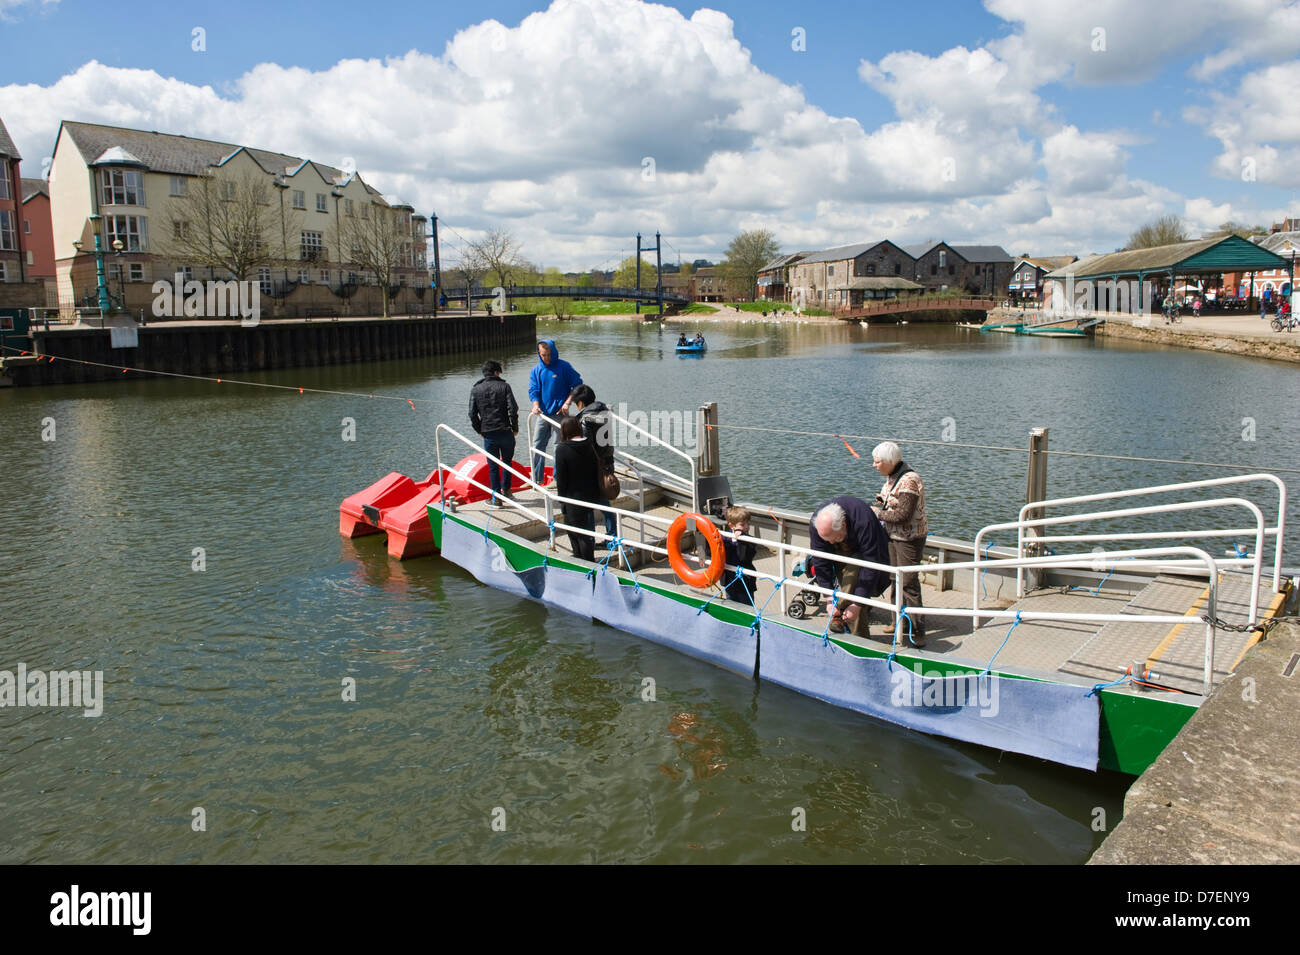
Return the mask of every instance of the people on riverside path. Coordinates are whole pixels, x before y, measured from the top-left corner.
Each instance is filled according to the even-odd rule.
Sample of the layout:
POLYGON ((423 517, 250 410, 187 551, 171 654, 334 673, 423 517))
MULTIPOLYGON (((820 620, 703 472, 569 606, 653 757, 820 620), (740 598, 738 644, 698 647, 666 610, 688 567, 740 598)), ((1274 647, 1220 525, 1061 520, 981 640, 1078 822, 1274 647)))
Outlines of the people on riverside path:
MULTIPOLYGON (((596 452, 603 468, 612 469, 614 465, 614 448, 612 430, 608 407, 596 398, 595 391, 588 385, 582 384, 573 390, 572 405, 576 412, 575 416, 583 426, 584 433, 596 452)), ((614 513, 604 511, 603 515, 606 534, 611 539, 617 535, 617 522, 614 513)), ((598 503, 608 506, 611 502, 602 496, 598 503)))
POLYGON ((518 406, 510 385, 501 378, 502 364, 495 360, 487 360, 482 367, 483 377, 472 387, 469 404, 469 415, 474 430, 483 437, 485 451, 489 456, 489 482, 493 495, 492 504, 496 504, 499 498, 511 498, 511 476, 493 460, 492 455, 508 463, 512 463, 518 431, 518 406))
MULTIPOLYGON (((810 550, 844 556, 889 566, 889 540, 884 528, 870 506, 855 496, 838 496, 814 511, 809 527, 810 550)), ((810 575, 817 586, 867 598, 877 597, 891 584, 891 574, 886 570, 875 570, 837 562, 812 556, 808 561, 810 575)), ((864 605, 841 599, 836 607, 828 597, 827 608, 832 614, 830 630, 840 634, 847 628, 857 635, 868 636, 868 614, 864 605)))
MULTIPOLYGON (((567 417, 562 420, 560 440, 556 446, 554 471, 556 490, 561 497, 594 503, 599 502, 598 462, 593 443, 584 435, 582 425, 577 418, 567 417)), ((565 502, 563 506, 564 523, 590 531, 594 529, 594 516, 592 508, 565 502)), ((568 534, 574 556, 590 561, 594 559, 594 536, 570 530, 568 534)))
MULTIPOLYGON (((920 476, 903 461, 899 446, 893 442, 884 442, 873 448, 872 465, 886 478, 873 508, 887 532, 890 562, 892 566, 912 566, 920 563, 928 533, 928 525, 925 507, 925 488, 920 476)), ((923 607, 919 573, 908 573, 901 576, 903 605, 909 608, 923 607)), ((924 616, 909 614, 911 621, 911 642, 919 647, 925 645, 926 626, 924 616)), ((908 628, 904 622, 903 637, 908 637, 908 628)))
POLYGON ((749 536, 752 516, 748 509, 734 506, 727 509, 724 516, 730 532, 722 534, 726 564, 738 567, 739 571, 724 571, 727 599, 754 605, 757 577, 744 571, 755 571, 754 559, 756 555, 757 545, 751 542, 736 540, 737 536, 749 536))
MULTIPOLYGON (((539 360, 530 373, 529 386, 529 398, 532 404, 531 415, 543 415, 555 419, 567 415, 573 390, 582 383, 581 375, 567 362, 561 359, 554 341, 549 339, 538 342, 539 360)), ((534 443, 534 452, 545 452, 553 431, 552 425, 546 419, 538 420, 534 443)), ((545 460, 541 453, 534 453, 532 464, 534 483, 543 484, 545 460)))

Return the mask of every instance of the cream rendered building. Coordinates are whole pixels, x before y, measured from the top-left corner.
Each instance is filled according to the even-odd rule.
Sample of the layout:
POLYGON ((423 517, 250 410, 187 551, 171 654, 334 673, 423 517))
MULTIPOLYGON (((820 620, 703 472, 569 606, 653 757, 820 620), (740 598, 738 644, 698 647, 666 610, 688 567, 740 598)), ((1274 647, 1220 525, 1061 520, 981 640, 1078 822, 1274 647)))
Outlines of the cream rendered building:
POLYGON ((265 252, 246 279, 260 281, 263 315, 379 314, 382 299, 373 274, 362 269, 339 240, 378 215, 395 215, 402 231, 392 274, 390 314, 424 311, 432 304, 426 262, 425 219, 407 205, 388 201, 356 173, 272 151, 169 134, 66 121, 59 126, 49 180, 59 304, 93 304, 96 297, 95 222, 99 221, 109 295, 131 311, 150 315, 155 280, 232 278, 228 272, 188 261, 186 236, 201 191, 237 205, 256 194, 265 252))

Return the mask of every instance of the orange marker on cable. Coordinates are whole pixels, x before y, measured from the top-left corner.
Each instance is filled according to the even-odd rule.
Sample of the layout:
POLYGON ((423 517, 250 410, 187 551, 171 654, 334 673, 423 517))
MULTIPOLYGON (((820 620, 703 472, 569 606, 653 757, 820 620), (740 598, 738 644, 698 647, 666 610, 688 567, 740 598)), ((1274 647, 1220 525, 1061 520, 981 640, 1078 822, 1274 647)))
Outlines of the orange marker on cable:
POLYGON ((841 439, 845 446, 847 450, 851 453, 853 457, 858 458, 862 457, 858 452, 856 452, 846 439, 845 440, 841 435, 841 439))

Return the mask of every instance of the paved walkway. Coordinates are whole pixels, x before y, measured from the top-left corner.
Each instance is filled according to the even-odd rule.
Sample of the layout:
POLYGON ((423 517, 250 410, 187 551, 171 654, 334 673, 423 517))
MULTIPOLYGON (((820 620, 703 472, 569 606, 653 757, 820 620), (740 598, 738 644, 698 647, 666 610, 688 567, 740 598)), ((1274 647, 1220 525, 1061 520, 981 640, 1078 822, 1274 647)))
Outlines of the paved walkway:
POLYGON ((1233 675, 1204 703, 1151 767, 1132 785, 1125 798, 1123 819, 1092 857, 1089 864, 1300 864, 1300 748, 1295 741, 1295 717, 1300 699, 1300 625, 1282 623, 1248 653, 1233 675))

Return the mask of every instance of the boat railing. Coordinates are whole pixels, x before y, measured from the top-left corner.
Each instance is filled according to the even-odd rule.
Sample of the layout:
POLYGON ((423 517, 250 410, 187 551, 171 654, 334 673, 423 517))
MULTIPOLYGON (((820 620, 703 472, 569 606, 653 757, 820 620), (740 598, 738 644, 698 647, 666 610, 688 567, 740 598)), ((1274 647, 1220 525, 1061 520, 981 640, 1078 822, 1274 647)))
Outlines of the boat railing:
MULTIPOLYGON (((643 477, 643 470, 650 470, 659 475, 681 492, 691 494, 692 510, 698 510, 698 495, 697 462, 693 457, 636 425, 607 408, 605 413, 610 420, 619 422, 629 429, 645 437, 655 446, 662 447, 685 460, 690 470, 690 478, 686 478, 658 465, 630 453, 615 446, 614 451, 616 460, 621 461, 636 473, 639 479, 643 477)), ((529 463, 531 468, 535 456, 540 456, 546 461, 554 462, 554 455, 535 448, 534 431, 534 419, 539 418, 552 426, 559 434, 560 422, 542 413, 529 416, 527 431, 530 452, 529 463)), ((644 506, 644 493, 640 498, 644 506)))
MULTIPOLYGON (((1275 537, 1273 578, 1272 587, 1274 592, 1279 592, 1281 588, 1283 546, 1287 503, 1287 489, 1285 483, 1274 474, 1260 472, 1249 474, 1155 486, 1151 486, 1087 495, 1052 499, 1028 503, 1021 507, 1018 517, 1023 520, 1030 511, 1038 511, 1044 515, 1047 508, 1128 497, 1144 496, 1235 484, 1270 482, 1276 486, 1278 493, 1278 517, 1276 526, 1264 528, 1265 535, 1275 537)), ((1026 543, 1032 544, 1037 538, 1026 540, 1022 530, 1018 537, 1017 555, 1023 556, 1026 543)), ((1023 583, 1018 577, 1018 595, 1023 596, 1023 583)))
POLYGON ((621 423, 624 427, 649 439, 654 446, 663 448, 684 460, 689 470, 689 480, 651 463, 624 452, 625 457, 653 470, 681 486, 681 490, 689 490, 691 497, 693 511, 698 511, 698 462, 694 457, 636 425, 611 410, 607 412, 610 418, 621 423))
MULTIPOLYGON (((1258 591, 1261 574, 1265 523, 1262 512, 1254 503, 1242 498, 1221 498, 1212 500, 1185 502, 1050 517, 1028 518, 985 526, 976 535, 972 603, 975 626, 979 625, 980 599, 979 574, 994 564, 1007 568, 1006 558, 980 561, 980 546, 987 535, 1000 530, 1016 530, 1018 534, 1017 557, 1025 557, 1025 530, 1044 528, 1056 525, 1108 520, 1151 514, 1241 507, 1247 509, 1255 518, 1255 528, 1244 528, 1139 532, 1054 535, 1036 535, 1027 540, 1035 544, 1135 540, 1179 540, 1237 536, 1253 532, 1255 539, 1254 556, 1220 559, 1216 566, 1252 567, 1252 587, 1248 620, 1255 622, 1258 609, 1258 591)), ((1024 597, 1023 566, 1017 566, 1017 597, 1024 597)), ((1187 562, 1172 561, 1167 566, 1187 568, 1187 562)))
MULTIPOLYGON (((586 535, 598 540, 604 535, 602 531, 571 526, 555 519, 555 505, 571 504, 614 515, 616 520, 616 534, 622 538, 623 518, 632 518, 640 523, 640 541, 623 541, 626 545, 667 556, 667 550, 645 543, 645 522, 662 526, 666 532, 671 525, 672 520, 644 513, 644 487, 641 491, 639 503, 640 511, 635 512, 622 508, 565 497, 534 482, 530 476, 522 475, 498 456, 485 452, 480 445, 445 424, 439 424, 435 431, 435 451, 440 484, 445 471, 441 451, 441 435, 445 433, 478 452, 483 453, 486 459, 504 468, 541 496, 545 508, 544 512, 539 512, 512 497, 501 499, 500 503, 518 510, 533 519, 546 523, 549 528, 549 546, 554 548, 554 534, 557 529, 586 535)), ((492 495, 492 488, 466 475, 464 480, 469 484, 492 495)))
MULTIPOLYGON (((1022 610, 995 610, 972 608, 907 607, 902 601, 902 576, 911 573, 977 570, 980 561, 926 563, 912 566, 895 566, 819 551, 784 541, 765 540, 747 535, 735 535, 736 539, 779 550, 780 577, 747 568, 746 574, 780 587, 788 582, 786 559, 790 555, 815 557, 837 564, 885 572, 893 577, 893 602, 820 587, 813 578, 799 586, 840 603, 853 603, 894 613, 896 643, 906 640, 904 617, 968 617, 978 626, 979 618, 1107 623, 1114 622, 1187 625, 1201 622, 1207 628, 1203 684, 1206 695, 1211 691, 1217 611, 1218 563, 1205 551, 1191 547, 1164 547, 1003 559, 996 562, 1003 567, 1083 568, 1098 560, 1124 560, 1133 568, 1204 565, 1209 583, 1206 616, 1134 613, 1115 614, 1022 610)), ((518 475, 525 484, 540 494, 546 507, 543 514, 511 497, 500 502, 549 525, 548 548, 554 549, 556 529, 600 539, 602 531, 569 525, 555 519, 555 506, 567 503, 659 525, 667 531, 673 521, 661 517, 564 497, 533 482, 530 477, 518 475)), ((435 447, 440 479, 445 472, 441 450, 443 433, 478 451, 479 445, 443 423, 435 429, 435 447)), ((642 541, 623 540, 623 546, 658 556, 668 556, 668 549, 642 541)), ((490 453, 487 458, 515 474, 509 463, 490 453)), ((468 483, 490 494, 490 487, 468 477, 468 483)), ((684 559, 703 564, 696 555, 683 554, 684 559)), ((738 575, 741 568, 727 564, 724 569, 738 575)), ((792 518, 802 517, 792 512, 781 512, 792 518)))

